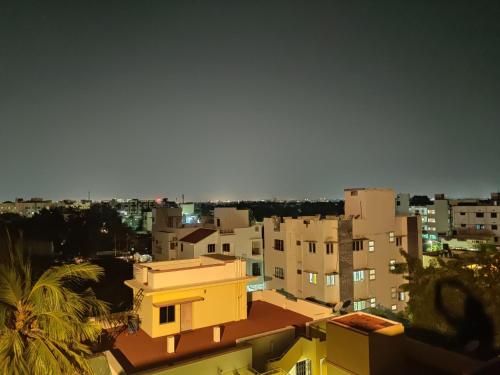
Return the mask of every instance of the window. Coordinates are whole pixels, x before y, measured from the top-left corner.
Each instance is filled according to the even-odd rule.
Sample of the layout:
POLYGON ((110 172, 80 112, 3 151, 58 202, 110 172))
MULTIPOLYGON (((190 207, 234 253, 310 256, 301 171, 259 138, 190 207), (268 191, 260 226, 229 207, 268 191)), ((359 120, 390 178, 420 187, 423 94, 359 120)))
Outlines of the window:
POLYGON ((482 212, 476 212, 476 216, 477 218, 481 218, 484 217, 484 213, 482 212))
POLYGON ((176 243, 174 242, 170 242, 170 250, 175 250, 176 246, 176 243))
POLYGON ((299 240, 297 240, 296 243, 297 246, 300 246, 301 245, 301 241, 299 240))
POLYGON ((376 298, 371 298, 370 301, 370 307, 375 308, 376 306, 376 298))
POLYGON ((476 224, 475 226, 476 230, 481 230, 485 229, 485 225, 483 224, 476 224))
POLYGON ((350 192, 351 197, 352 196, 357 196, 358 195, 358 191, 354 191, 356 190, 350 192))
POLYGON ((316 243, 314 242, 309 242, 308 244, 309 248, 309 252, 312 253, 316 253, 316 243))
POLYGON ((497 230, 497 228, 498 228, 496 224, 492 224, 494 225, 491 225, 491 229, 493 230, 497 230))
POLYGON ((310 272, 309 275, 309 279, 308 277, 309 283, 313 284, 317 284, 317 273, 310 272))
POLYGON ((353 240, 353 251, 358 251, 363 250, 363 240, 353 240))
POLYGON ((401 301, 405 301, 406 299, 406 297, 405 292, 399 292, 398 296, 398 300, 401 301))
POLYGON ((392 311, 396 311, 397 309, 397 305, 392 305, 391 308, 392 311))
POLYGON ((214 253, 215 251, 215 244, 208 244, 207 247, 208 251, 207 249, 208 253, 214 253))
POLYGON ((217 227, 220 227, 220 220, 221 219, 217 218, 217 227))
POLYGON ((224 252, 230 252, 230 244, 228 243, 224 243, 222 246, 223 253, 224 252))
POLYGON ((465 216, 466 213, 464 212, 460 212, 460 213, 461 216, 465 216))
POLYGON ((396 269, 396 260, 392 259, 389 262, 389 269, 392 271, 396 269))
POLYGON ((428 222, 431 223, 435 223, 436 221, 436 219, 434 218, 428 218, 428 222))
POLYGON ((375 251, 375 242, 373 241, 369 241, 368 244, 368 251, 371 252, 375 251))
POLYGON ((354 304, 354 311, 358 311, 362 310, 366 308, 366 301, 355 301, 354 304))
POLYGON ((302 274, 302 270, 298 269, 297 270, 297 274, 300 275, 302 274))
POLYGON ((311 374, 311 360, 309 359, 307 359, 296 363, 295 368, 295 374, 298 375, 307 375, 311 374))
POLYGON ((369 272, 369 280, 375 280, 375 269, 370 269, 369 272))
POLYGON ((353 278, 355 282, 362 281, 364 280, 364 272, 363 270, 353 271, 353 278))
POLYGON ((255 226, 255 232, 258 232, 259 230, 259 226, 255 226))
POLYGON ((333 254, 333 244, 332 242, 328 242, 324 245, 326 245, 326 254, 333 254))
POLYGON ((255 276, 259 276, 261 275, 261 271, 260 264, 255 262, 253 263, 252 264, 252 275, 255 276))
POLYGON ((462 229, 463 228, 466 228, 466 224, 461 224, 462 229))
POLYGON ((396 239, 396 246, 402 246, 402 238, 401 236, 397 236, 396 239))
POLYGON ((280 251, 284 251, 284 244, 283 240, 277 239, 275 239, 274 242, 274 249, 280 251))
POLYGON ((394 242, 395 238, 395 236, 394 232, 389 232, 389 242, 394 242))
POLYGON ((434 214, 437 212, 433 209, 429 209, 428 212, 428 214, 434 214))
POLYGON ((391 287, 391 297, 392 299, 396 299, 397 297, 396 287, 391 287))
POLYGON ((331 275, 326 275, 326 285, 329 286, 335 285, 335 275, 333 274, 329 274, 331 275))
POLYGON ((171 306, 166 306, 160 307, 160 315, 159 313, 160 324, 170 323, 175 321, 175 305, 169 305, 171 306))
POLYGON ((181 252, 183 252, 183 244, 181 242, 181 252))
POLYGON ((490 215, 491 218, 497 218, 497 213, 495 212, 491 212, 490 215))
POLYGON ((283 268, 279 267, 275 267, 274 277, 275 275, 275 277, 280 279, 284 279, 284 272, 283 268))

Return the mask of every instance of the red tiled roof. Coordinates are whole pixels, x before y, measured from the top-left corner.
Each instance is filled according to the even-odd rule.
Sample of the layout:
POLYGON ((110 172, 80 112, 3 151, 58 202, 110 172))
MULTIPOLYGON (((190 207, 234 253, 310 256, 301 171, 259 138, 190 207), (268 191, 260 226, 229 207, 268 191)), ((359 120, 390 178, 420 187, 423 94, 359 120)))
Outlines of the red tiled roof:
POLYGON ((182 238, 178 241, 193 243, 197 243, 212 234, 216 232, 216 230, 204 228, 199 228, 182 238))
POLYGON ((124 368, 127 373, 149 369, 171 364, 209 353, 229 348, 234 347, 237 339, 261 334, 290 326, 302 327, 312 319, 299 314, 262 301, 254 301, 249 310, 247 319, 222 324, 222 333, 221 342, 217 343, 213 341, 213 327, 207 327, 186 332, 176 335, 176 353, 167 353, 167 337, 152 338, 141 330, 134 334, 122 333, 118 336, 111 351, 124 368))

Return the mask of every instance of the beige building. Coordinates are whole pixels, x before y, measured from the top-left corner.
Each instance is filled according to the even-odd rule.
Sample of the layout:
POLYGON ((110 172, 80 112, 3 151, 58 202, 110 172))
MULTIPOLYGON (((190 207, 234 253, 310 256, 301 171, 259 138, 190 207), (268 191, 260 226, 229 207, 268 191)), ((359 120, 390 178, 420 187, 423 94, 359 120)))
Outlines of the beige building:
POLYGON ((7 213, 12 213, 17 214, 22 216, 31 217, 43 209, 50 209, 55 204, 50 200, 45 200, 41 198, 33 198, 26 200, 19 198, 13 202, 7 201, 0 204, 0 214, 7 213))
POLYGON ((400 263, 405 262, 399 250, 404 250, 416 257, 422 258, 421 234, 419 218, 396 214, 394 192, 389 189, 346 189, 345 194, 345 215, 341 216, 284 218, 264 218, 265 274, 270 280, 267 284, 268 288, 281 289, 300 298, 311 298, 335 305, 350 301, 350 308, 356 311, 381 305, 394 311, 400 311, 405 307, 408 297, 399 287, 406 282, 402 275, 390 272, 400 263))
POLYGON ((262 225, 258 223, 251 225, 249 219, 249 210, 242 210, 231 207, 216 207, 214 211, 214 218, 213 223, 197 224, 182 224, 182 208, 157 208, 153 210, 153 257, 157 260, 191 259, 208 254, 216 254, 241 258, 246 260, 246 271, 250 275, 259 277, 249 286, 249 290, 263 288, 263 258, 262 225))
POLYGON ((453 225, 453 237, 463 240, 472 240, 492 242, 500 246, 500 209, 498 195, 493 192, 491 200, 471 202, 462 202, 458 203, 452 207, 453 225))

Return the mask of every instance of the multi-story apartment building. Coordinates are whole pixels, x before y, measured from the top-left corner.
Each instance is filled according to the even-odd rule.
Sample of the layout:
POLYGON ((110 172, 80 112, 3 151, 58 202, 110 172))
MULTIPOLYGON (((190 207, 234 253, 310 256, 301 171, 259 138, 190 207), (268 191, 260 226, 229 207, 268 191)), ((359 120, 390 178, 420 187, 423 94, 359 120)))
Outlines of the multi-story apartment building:
POLYGON ((194 224, 186 224, 182 223, 183 214, 181 208, 160 208, 153 209, 153 256, 158 260, 191 259, 207 254, 216 254, 232 256, 245 259, 248 274, 259 277, 251 284, 251 288, 260 289, 264 288, 262 226, 260 223, 250 224, 248 210, 241 210, 231 207, 215 207, 214 212, 214 218, 213 223, 194 224))
POLYGON ((498 193, 492 193, 490 200, 479 200, 468 202, 462 202, 458 201, 452 208, 453 226, 453 237, 469 240, 474 240, 493 243, 500 246, 500 198, 498 193))
POLYGON ((449 236, 451 232, 451 211, 448 201, 443 194, 436 194, 431 204, 423 205, 410 205, 409 212, 412 215, 419 215, 422 222, 422 241, 424 251, 441 250, 442 246, 441 242, 443 238, 449 236))
POLYGON ((422 258, 420 219, 416 216, 396 215, 394 191, 388 189, 345 189, 345 214, 341 216, 264 218, 265 274, 270 280, 267 284, 268 288, 281 289, 300 298, 311 298, 332 304, 351 302, 350 309, 359 310, 380 305, 396 311, 402 311, 409 296, 399 288, 405 281, 403 276, 392 272, 398 263, 405 262, 399 250, 404 250, 414 257, 422 258))

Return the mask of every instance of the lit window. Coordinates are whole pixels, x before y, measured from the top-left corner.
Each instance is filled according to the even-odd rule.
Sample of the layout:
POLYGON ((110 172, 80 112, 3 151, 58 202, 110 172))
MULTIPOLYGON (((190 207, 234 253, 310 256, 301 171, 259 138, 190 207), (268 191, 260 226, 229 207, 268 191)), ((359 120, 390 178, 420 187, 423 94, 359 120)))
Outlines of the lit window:
POLYGON ((329 275, 326 275, 326 285, 329 286, 334 285, 335 283, 335 275, 333 274, 329 275))
POLYGON ((394 232, 389 232, 389 242, 394 242, 395 238, 395 236, 394 232))
POLYGON ((391 271, 395 270, 396 266, 395 267, 396 263, 396 260, 392 259, 389 262, 389 268, 391 271))
POLYGON ((355 301, 354 304, 354 311, 358 311, 363 310, 366 308, 366 301, 362 300, 364 301, 355 301))
POLYGON ((428 212, 428 214, 434 214, 437 212, 433 209, 429 209, 428 212))
POLYGON ((369 241, 368 244, 368 251, 371 252, 375 251, 375 242, 373 241, 369 241))
POLYGON ((369 280, 375 280, 375 269, 370 269, 369 272, 369 280))
POLYGON ((396 311, 397 309, 397 305, 392 305, 391 308, 392 311, 396 311))
POLYGON ((436 219, 434 218, 428 218, 428 222, 431 223, 435 223, 436 221, 436 219))
POLYGON ((353 278, 355 282, 362 281, 364 280, 364 271, 362 270, 358 270, 360 271, 354 271, 353 274, 353 278))
POLYGON ((398 299, 400 301, 404 301, 406 300, 406 296, 405 292, 399 292, 398 299))
POLYGON ((391 297, 392 299, 396 299, 397 297, 396 287, 391 287, 391 297))
POLYGON ((310 272, 309 275, 309 283, 313 284, 317 284, 317 273, 314 273, 310 272))
POLYGON ((375 308, 376 306, 376 298, 371 298, 370 301, 370 307, 375 308))
POLYGON ((476 230, 481 230, 485 229, 485 225, 483 224, 476 224, 475 226, 476 230))

